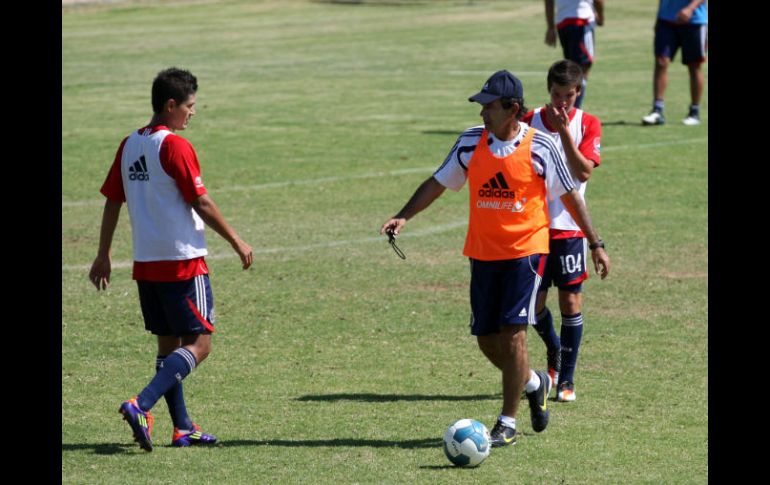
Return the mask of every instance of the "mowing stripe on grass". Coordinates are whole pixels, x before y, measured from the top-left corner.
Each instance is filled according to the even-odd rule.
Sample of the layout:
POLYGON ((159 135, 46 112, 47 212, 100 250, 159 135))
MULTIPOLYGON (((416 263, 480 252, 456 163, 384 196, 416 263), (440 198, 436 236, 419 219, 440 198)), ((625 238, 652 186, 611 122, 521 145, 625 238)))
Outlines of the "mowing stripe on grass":
POLYGON ((602 152, 615 151, 631 148, 637 149, 652 148, 674 145, 687 144, 693 144, 702 142, 706 142, 709 138, 704 137, 702 138, 697 138, 677 140, 668 141, 644 144, 625 145, 613 146, 602 149, 602 152))
MULTIPOLYGON (((303 252, 318 249, 323 249, 341 246, 375 242, 380 242, 387 243, 387 239, 383 236, 373 236, 371 237, 348 240, 341 240, 324 242, 300 246, 256 249, 253 249, 253 255, 266 254, 275 254, 297 252, 303 252)), ((463 220, 411 232, 407 232, 400 235, 401 238, 412 237, 421 237, 449 231, 467 225, 467 220, 463 220)), ((224 253, 206 256, 206 260, 215 260, 236 258, 237 256, 233 251, 224 253)), ((82 271, 90 269, 90 264, 79 264, 77 265, 66 265, 62 266, 62 271, 82 271)), ((112 262, 112 269, 130 268, 134 262, 129 261, 112 262)), ((383 243, 383 248, 390 250, 383 243)))
MULTIPOLYGON (((234 191, 253 191, 265 189, 280 188, 299 185, 314 185, 323 183, 380 177, 387 176, 393 176, 433 171, 436 167, 417 167, 384 172, 373 172, 343 176, 331 176, 312 179, 284 181, 250 185, 235 185, 216 189, 216 193, 234 191)), ((94 199, 92 200, 68 201, 62 201, 62 207, 90 206, 91 205, 103 205, 104 199, 94 199)))
MULTIPOLYGON (((384 172, 373 172, 343 176, 334 176, 311 179, 286 181, 249 185, 240 185, 217 188, 215 192, 242 191, 251 191, 300 185, 313 185, 322 183, 391 176, 403 175, 415 173, 422 173, 434 171, 437 167, 417 167, 384 172)), ((631 148, 638 149, 705 142, 708 138, 697 138, 654 143, 613 146, 605 148, 601 151, 608 152, 622 150, 631 148)), ((92 199, 88 200, 62 201, 62 208, 101 205, 105 204, 103 199, 92 199)))

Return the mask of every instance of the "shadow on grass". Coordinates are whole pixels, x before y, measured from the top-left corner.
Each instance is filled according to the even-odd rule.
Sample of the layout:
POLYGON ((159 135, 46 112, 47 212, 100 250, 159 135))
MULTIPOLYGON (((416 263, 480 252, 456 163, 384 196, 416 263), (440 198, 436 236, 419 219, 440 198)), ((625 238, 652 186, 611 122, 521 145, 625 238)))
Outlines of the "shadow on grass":
MULTIPOLYGON (((633 121, 618 120, 616 121, 609 121, 601 123, 602 127, 609 126, 641 127, 645 126, 641 122, 633 121)), ((458 136, 463 130, 424 130, 420 133, 427 135, 453 135, 458 136)))
MULTIPOLYGON (((442 447, 442 437, 429 438, 406 440, 380 440, 345 438, 302 440, 269 439, 263 440, 250 440, 246 439, 222 440, 212 445, 198 447, 204 449, 238 447, 246 447, 269 446, 295 448, 351 447, 380 448, 391 448, 412 449, 442 447)), ((61 451, 73 451, 86 450, 98 455, 129 454, 141 455, 145 453, 135 444, 101 443, 80 444, 64 443, 61 451)), ((439 469, 456 468, 453 464, 444 466, 422 466, 421 468, 439 469)), ((523 431, 518 434, 526 436, 534 435, 536 433, 523 431)), ((171 444, 160 445, 161 448, 172 448, 171 444)))
POLYGON ((416 5, 427 4, 425 1, 411 0, 311 0, 315 3, 322 3, 344 5, 360 5, 367 6, 365 5, 382 6, 412 6, 416 5))
POLYGON ((422 134, 431 135, 452 135, 459 136, 459 134, 463 131, 461 130, 425 130, 421 131, 422 134))
POLYGON ((293 448, 298 447, 358 447, 381 448, 399 448, 408 449, 440 447, 442 442, 441 438, 433 438, 395 441, 393 440, 380 440, 362 439, 342 438, 309 440, 229 440, 220 442, 217 446, 227 447, 246 446, 276 446, 293 448))
POLYGON ((73 451, 86 450, 98 455, 110 455, 133 452, 135 450, 140 450, 137 444, 119 443, 80 443, 76 444, 70 443, 62 443, 62 451, 73 451))
POLYGON ((602 127, 609 126, 616 126, 637 127, 641 127, 645 126, 640 122, 636 121, 637 122, 633 122, 622 120, 616 121, 610 121, 606 122, 602 121, 602 127))
MULTIPOLYGON (((617 121, 609 121, 601 123, 602 127, 614 126, 633 127, 646 127, 641 122, 635 121, 615 120, 617 121)), ((420 133, 427 135, 453 135, 458 136, 462 131, 454 130, 424 130, 420 133)))
MULTIPOLYGON (((203 446, 199 448, 217 448, 263 446, 272 446, 293 448, 336 447, 400 448, 407 449, 439 447, 442 443, 441 438, 428 438, 402 441, 341 438, 333 439, 301 440, 232 440, 220 441, 213 445, 203 446)), ((62 452, 86 450, 98 455, 131 454, 141 454, 145 453, 135 444, 101 443, 84 443, 80 444, 64 443, 62 447, 62 452)), ((172 445, 159 445, 163 448, 172 448, 172 445)))
POLYGON ((359 393, 341 393, 337 394, 313 395, 302 396, 294 399, 298 401, 317 401, 326 402, 343 401, 382 402, 415 401, 466 401, 489 400, 499 400, 502 395, 469 395, 465 396, 447 395, 425 395, 413 394, 409 395, 389 394, 359 393))

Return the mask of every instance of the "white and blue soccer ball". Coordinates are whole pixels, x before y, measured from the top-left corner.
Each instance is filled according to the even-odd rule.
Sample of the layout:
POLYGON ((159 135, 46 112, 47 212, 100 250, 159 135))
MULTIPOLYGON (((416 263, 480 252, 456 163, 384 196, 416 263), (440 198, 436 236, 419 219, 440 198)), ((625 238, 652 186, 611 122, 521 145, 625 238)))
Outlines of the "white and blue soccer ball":
POLYGON ((481 422, 471 419, 462 419, 457 421, 448 428, 444 435, 444 443, 443 448, 446 456, 454 465, 462 467, 465 466, 474 467, 480 464, 486 459, 490 452, 490 437, 487 428, 481 422))

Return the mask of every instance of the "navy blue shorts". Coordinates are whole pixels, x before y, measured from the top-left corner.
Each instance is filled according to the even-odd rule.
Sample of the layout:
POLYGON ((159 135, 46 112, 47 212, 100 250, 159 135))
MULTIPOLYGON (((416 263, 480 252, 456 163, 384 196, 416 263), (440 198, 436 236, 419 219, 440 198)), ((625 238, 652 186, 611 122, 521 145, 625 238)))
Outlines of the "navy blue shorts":
POLYGON ((697 65, 703 62, 706 57, 707 45, 707 26, 704 24, 692 24, 676 25, 665 21, 657 20, 655 27, 654 49, 656 57, 664 57, 673 60, 680 46, 682 50, 682 64, 688 65, 693 64, 697 65))
POLYGON ((522 324, 536 324, 535 306, 537 293, 546 261, 545 255, 535 254, 523 258, 495 261, 483 261, 470 259, 471 276, 470 289, 471 317, 471 334, 477 336, 498 333, 501 325, 522 324))
POLYGON ((180 282, 161 282, 137 281, 141 308, 145 323, 145 329, 158 336, 199 334, 214 332, 214 303, 208 275, 204 274, 180 282))
POLYGON ((575 62, 580 65, 592 65, 594 56, 594 30, 593 25, 588 24, 586 25, 566 25, 558 30, 559 39, 562 47, 564 58, 575 62))
POLYGON ((556 286, 561 289, 576 293, 582 292, 582 281, 588 278, 588 259, 587 238, 567 238, 563 239, 550 239, 550 253, 547 258, 546 267, 539 291, 547 291, 550 286, 556 286))

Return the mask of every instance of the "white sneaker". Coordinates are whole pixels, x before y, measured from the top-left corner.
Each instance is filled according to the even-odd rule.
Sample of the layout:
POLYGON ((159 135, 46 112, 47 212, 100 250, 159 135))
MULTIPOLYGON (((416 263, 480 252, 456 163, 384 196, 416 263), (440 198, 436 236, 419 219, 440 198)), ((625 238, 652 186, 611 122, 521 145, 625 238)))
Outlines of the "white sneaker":
POLYGON ((574 388, 574 383, 570 382, 561 382, 558 387, 557 397, 557 401, 562 402, 572 402, 576 400, 576 396, 574 388))
POLYGON ((665 124, 665 117, 660 112, 654 111, 642 118, 642 125, 660 125, 665 124))
POLYGON ((688 126, 692 126, 699 125, 701 122, 699 118, 699 117, 694 116, 690 115, 683 119, 682 122, 683 124, 688 126))

